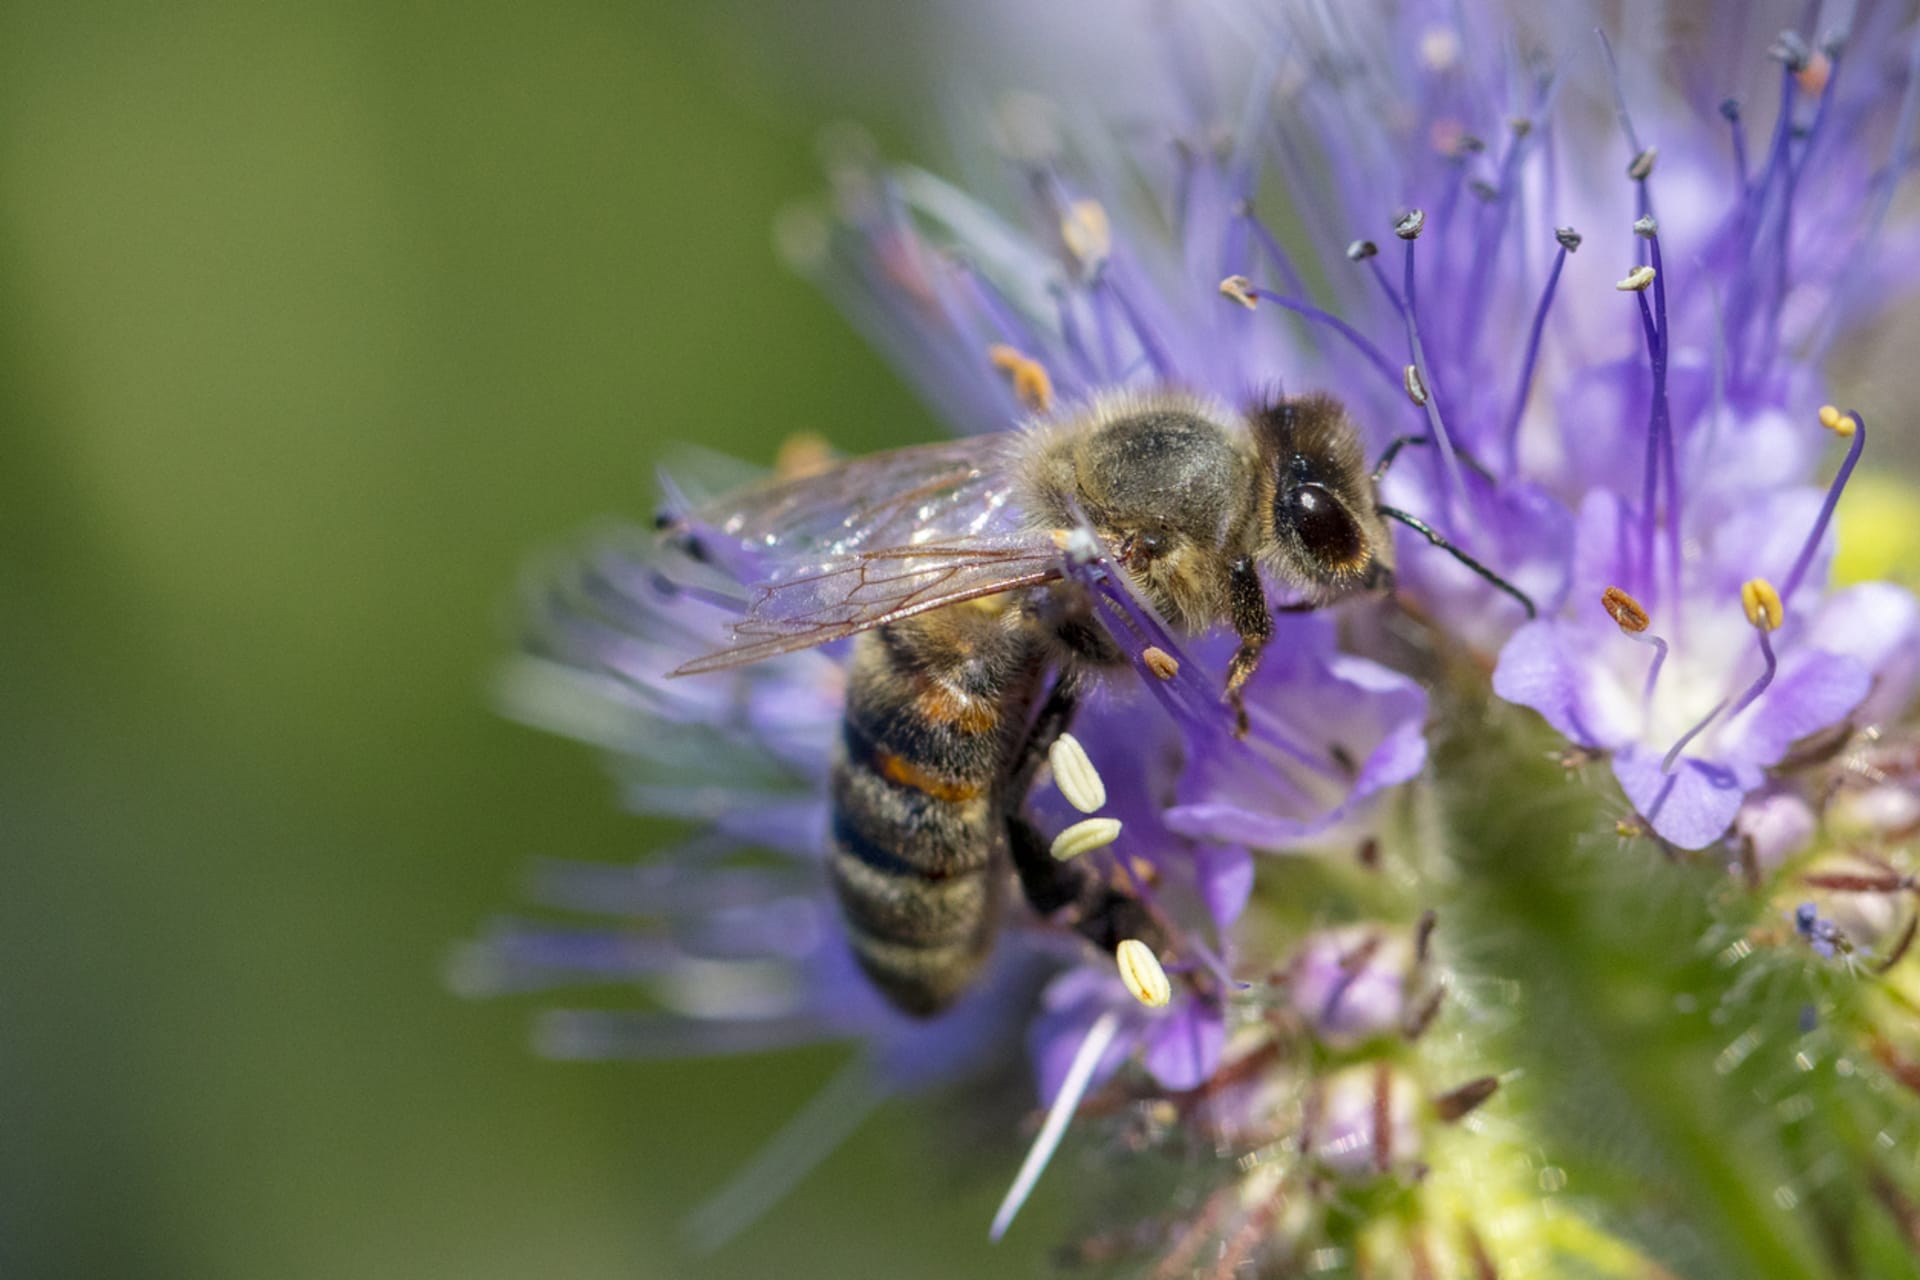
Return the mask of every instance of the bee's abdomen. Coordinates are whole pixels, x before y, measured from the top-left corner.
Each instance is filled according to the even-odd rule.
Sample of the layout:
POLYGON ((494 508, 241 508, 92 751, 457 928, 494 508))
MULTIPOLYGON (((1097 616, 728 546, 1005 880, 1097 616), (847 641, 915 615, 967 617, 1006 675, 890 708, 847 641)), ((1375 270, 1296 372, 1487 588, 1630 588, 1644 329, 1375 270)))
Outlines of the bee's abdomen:
POLYGON ((856 641, 841 747, 833 770, 830 869, 856 958, 879 989, 906 1012, 927 1016, 945 1007, 967 985, 989 952, 998 922, 1004 874, 1004 813, 999 790, 1008 752, 1028 713, 1035 674, 1031 638, 986 612, 963 606, 863 635, 856 641))

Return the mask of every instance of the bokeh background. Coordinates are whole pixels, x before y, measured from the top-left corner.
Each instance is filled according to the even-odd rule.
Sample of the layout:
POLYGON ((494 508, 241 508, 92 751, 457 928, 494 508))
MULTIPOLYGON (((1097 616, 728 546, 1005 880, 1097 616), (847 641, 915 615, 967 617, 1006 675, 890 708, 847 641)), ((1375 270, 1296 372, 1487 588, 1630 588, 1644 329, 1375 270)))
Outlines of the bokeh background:
POLYGON ((529 857, 635 858, 663 834, 619 813, 589 753, 496 719, 484 696, 517 570, 604 514, 646 515, 658 452, 684 438, 764 461, 778 437, 804 426, 856 451, 930 436, 938 426, 818 295, 777 265, 768 228, 781 204, 820 187, 812 140, 835 117, 860 114, 903 150, 926 113, 914 33, 892 8, 670 3, 261 4, 0 6, 0 834, 0 1275, 211 1277, 968 1276, 1029 1273, 1059 1225, 1043 1201, 1009 1244, 989 1252, 984 1228, 1018 1154, 1012 1136, 957 1175, 929 1152, 942 1138, 909 1108, 886 1109, 811 1181, 729 1249, 702 1262, 677 1253, 678 1224, 834 1072, 834 1050, 666 1067, 545 1064, 528 1051, 528 1004, 460 1002, 442 983, 448 948, 518 896, 529 857))

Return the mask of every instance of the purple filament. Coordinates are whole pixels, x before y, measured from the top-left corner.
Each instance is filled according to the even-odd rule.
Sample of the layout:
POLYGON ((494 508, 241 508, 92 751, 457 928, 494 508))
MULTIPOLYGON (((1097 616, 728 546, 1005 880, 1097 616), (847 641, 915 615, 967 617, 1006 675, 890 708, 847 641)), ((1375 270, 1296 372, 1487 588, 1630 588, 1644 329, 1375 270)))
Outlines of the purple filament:
POLYGON ((1518 469, 1518 433, 1523 412, 1530 390, 1542 341, 1545 321, 1554 298, 1568 252, 1562 245, 1558 252, 1533 318, 1526 352, 1505 430, 1507 471, 1511 475, 1518 469))
POLYGON ((1848 412, 1854 428, 1848 451, 1830 487, 1814 525, 1786 578, 1780 594, 1783 600, 1790 600, 1801 583, 1835 510, 1841 494, 1864 449, 1866 434, 1863 418, 1856 412, 1848 412))

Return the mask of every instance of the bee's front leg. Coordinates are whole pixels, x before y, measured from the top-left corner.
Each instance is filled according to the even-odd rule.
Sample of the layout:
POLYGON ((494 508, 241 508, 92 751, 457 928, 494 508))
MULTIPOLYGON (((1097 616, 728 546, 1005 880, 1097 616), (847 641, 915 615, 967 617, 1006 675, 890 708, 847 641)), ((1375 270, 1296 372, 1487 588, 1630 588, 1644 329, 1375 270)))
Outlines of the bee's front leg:
POLYGON ((1243 688, 1258 667, 1263 650, 1273 636, 1274 628, 1272 613, 1252 559, 1242 558, 1232 565, 1229 572, 1229 600, 1232 624, 1241 642, 1229 664, 1225 696, 1234 713, 1236 736, 1244 737, 1250 729, 1244 702, 1243 688))

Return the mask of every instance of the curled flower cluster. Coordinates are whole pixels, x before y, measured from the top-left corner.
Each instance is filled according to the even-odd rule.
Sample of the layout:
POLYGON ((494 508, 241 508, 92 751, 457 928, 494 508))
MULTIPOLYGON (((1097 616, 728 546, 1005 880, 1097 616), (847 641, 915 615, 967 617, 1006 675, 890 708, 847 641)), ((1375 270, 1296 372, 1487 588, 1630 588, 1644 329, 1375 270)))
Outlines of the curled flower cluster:
MULTIPOLYGON (((1489 1274, 1574 1253, 1599 1274, 1648 1274, 1640 1246, 1543 1204, 1566 1180, 1514 1118, 1490 1119, 1526 974, 1476 974, 1470 945, 1436 951, 1435 906, 1473 901, 1431 792, 1430 737, 1461 744, 1502 700, 1539 713, 1573 761, 1605 759, 1629 818, 1670 852, 1712 849, 1742 892, 1699 937, 1734 976, 1707 998, 1737 1022, 1760 986, 1747 956, 1872 968, 1886 982, 1817 1032, 1849 1038, 1846 1060, 1920 1093, 1920 1031, 1895 1026, 1916 919, 1905 843, 1920 824, 1909 713, 1920 670, 1920 604, 1890 583, 1829 586, 1835 514, 1869 437, 1863 418, 1825 404, 1821 367, 1837 341, 1920 278, 1920 252, 1889 215, 1920 123, 1920 34, 1899 6, 1781 16, 1769 46, 1744 5, 1698 5, 1697 31, 1592 31, 1590 18, 1411 2, 1162 14, 1174 74, 1150 121, 1112 132, 1023 96, 999 120, 1007 200, 988 204, 918 169, 883 170, 856 139, 834 145, 831 204, 784 218, 780 242, 900 364, 960 433, 1047 426, 1105 395, 1168 388, 1233 405, 1306 390, 1337 391, 1376 454, 1380 513, 1402 524, 1391 587, 1318 613, 1281 613, 1237 725, 1220 700, 1234 638, 1178 636, 1129 583, 1126 552, 1079 531, 1062 537, 1062 571, 1132 670, 1095 687, 1024 808, 1052 848, 1139 902, 1166 944, 1097 951, 1059 922, 1018 906, 989 972, 942 1018, 918 1022, 891 1009, 859 976, 826 887, 827 777, 846 690, 839 645, 676 680, 666 675, 712 649, 763 572, 754 547, 716 537, 606 546, 562 579, 536 583, 528 645, 504 684, 512 713, 611 750, 635 808, 695 823, 690 841, 633 869, 545 867, 536 895, 545 907, 617 918, 617 925, 505 921, 460 954, 456 978, 473 991, 526 991, 597 979, 639 983, 653 1009, 546 1014, 540 1042, 562 1057, 771 1049, 815 1037, 857 1041, 860 1098, 936 1087, 1025 1051, 1047 1119, 993 1230, 1004 1231, 1075 1117, 1125 1119, 1136 1147, 1224 1153, 1156 1222, 1090 1236, 1084 1253, 1145 1252, 1156 1275, 1289 1274, 1298 1265, 1370 1275, 1489 1274), (1265 886, 1301 875, 1315 897, 1286 905, 1265 886)), ((1915 1177, 1878 1163, 1869 1182, 1895 1220, 1920 1223, 1915 1177)))

